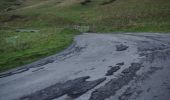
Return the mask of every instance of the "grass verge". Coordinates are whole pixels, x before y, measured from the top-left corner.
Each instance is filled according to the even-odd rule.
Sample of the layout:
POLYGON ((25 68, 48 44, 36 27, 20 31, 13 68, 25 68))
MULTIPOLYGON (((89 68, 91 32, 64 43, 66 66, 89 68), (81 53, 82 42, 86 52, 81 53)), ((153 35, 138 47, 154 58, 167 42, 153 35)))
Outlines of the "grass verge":
POLYGON ((19 66, 27 64, 42 58, 53 54, 59 52, 64 49, 69 45, 71 44, 75 35, 79 34, 79 31, 73 30, 75 29, 49 28, 45 28, 47 29, 42 29, 38 32, 16 32, 13 30, 4 30, 6 31, 1 30, 0 33, 0 57, 0 71, 2 71, 13 68, 19 66))

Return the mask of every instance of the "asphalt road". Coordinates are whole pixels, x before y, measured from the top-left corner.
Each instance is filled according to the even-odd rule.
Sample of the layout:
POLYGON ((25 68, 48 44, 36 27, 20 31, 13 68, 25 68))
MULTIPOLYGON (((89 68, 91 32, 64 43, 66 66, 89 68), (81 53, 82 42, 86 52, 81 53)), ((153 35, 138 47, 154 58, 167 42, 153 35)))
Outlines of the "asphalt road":
POLYGON ((0 73, 0 100, 169 100, 170 96, 170 34, 148 33, 133 33, 111 34, 105 34, 85 33, 75 37, 75 42, 67 49, 60 53, 43 59, 28 65, 15 69, 6 72, 0 73))

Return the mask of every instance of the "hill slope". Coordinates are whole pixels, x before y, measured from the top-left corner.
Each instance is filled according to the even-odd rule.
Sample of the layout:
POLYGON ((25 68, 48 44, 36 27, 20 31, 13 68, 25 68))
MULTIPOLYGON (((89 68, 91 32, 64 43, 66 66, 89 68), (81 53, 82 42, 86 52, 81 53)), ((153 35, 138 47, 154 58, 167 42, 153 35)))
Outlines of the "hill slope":
POLYGON ((87 5, 83 5, 80 3, 84 0, 26 0, 21 8, 6 14, 5 15, 5 16, 9 16, 13 14, 16 14, 24 17, 22 18, 24 19, 14 20, 7 22, 7 27, 8 25, 12 26, 14 25, 18 27, 23 26, 28 27, 49 27, 54 26, 77 25, 87 25, 91 27, 91 31, 124 31, 165 31, 163 32, 169 31, 170 21, 169 14, 170 16, 170 1, 168 0, 113 0, 107 0, 108 1, 113 1, 111 2, 106 2, 106 0, 91 0, 92 1, 86 4, 87 5))

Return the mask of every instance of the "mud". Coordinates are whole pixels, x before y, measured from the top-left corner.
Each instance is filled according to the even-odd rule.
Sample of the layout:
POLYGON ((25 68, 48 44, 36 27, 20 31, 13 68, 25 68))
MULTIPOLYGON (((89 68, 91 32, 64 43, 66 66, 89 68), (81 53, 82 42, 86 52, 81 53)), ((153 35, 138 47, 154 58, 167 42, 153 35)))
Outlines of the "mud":
POLYGON ((120 66, 113 66, 115 67, 111 67, 110 70, 107 71, 106 76, 109 76, 114 74, 114 72, 118 71, 120 68, 120 66))
POLYGON ((124 64, 124 62, 120 62, 122 63, 118 63, 115 65, 119 66, 123 66, 124 64))
POLYGON ((91 77, 87 76, 86 77, 82 77, 62 83, 58 83, 52 86, 46 88, 40 91, 38 91, 30 95, 23 97, 22 97, 18 100, 49 100, 57 98, 63 95, 68 94, 70 97, 75 98, 76 98, 87 92, 89 90, 93 88, 105 80, 106 80, 106 78, 102 78, 97 80, 91 81, 85 81, 89 78, 91 77))
POLYGON ((0 78, 6 77, 9 76, 16 74, 18 74, 29 70, 29 68, 22 68, 18 69, 14 71, 2 74, 0 74, 0 78))
POLYGON ((130 67, 122 71, 122 74, 118 78, 110 80, 110 81, 103 86, 95 90, 92 94, 89 100, 106 100, 104 99, 108 98, 116 93, 117 89, 118 90, 125 85, 126 85, 132 80, 133 80, 134 77, 136 77, 136 73, 142 66, 141 64, 137 63, 132 63, 130 67))

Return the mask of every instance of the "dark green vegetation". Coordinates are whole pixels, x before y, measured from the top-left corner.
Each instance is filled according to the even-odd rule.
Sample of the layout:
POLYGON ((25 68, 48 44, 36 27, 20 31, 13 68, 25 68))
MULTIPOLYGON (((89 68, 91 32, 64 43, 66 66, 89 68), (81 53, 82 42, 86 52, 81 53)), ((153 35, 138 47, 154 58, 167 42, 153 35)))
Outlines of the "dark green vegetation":
POLYGON ((0 10, 3 10, 16 4, 17 4, 17 1, 15 0, 0 0, 0 10))
POLYGON ((73 38, 77 33, 90 31, 91 32, 170 32, 170 0, 91 0, 87 0, 87 3, 83 4, 84 0, 1 0, 0 3, 1 14, 0 15, 0 71, 26 64, 46 56, 60 51, 66 47, 71 43, 73 38), (16 32, 15 30, 20 28, 27 29, 36 29, 41 30, 38 32, 16 32), (75 31, 75 25, 79 26, 75 31), (85 25, 85 28, 80 27, 85 25))

